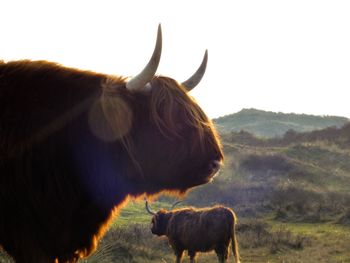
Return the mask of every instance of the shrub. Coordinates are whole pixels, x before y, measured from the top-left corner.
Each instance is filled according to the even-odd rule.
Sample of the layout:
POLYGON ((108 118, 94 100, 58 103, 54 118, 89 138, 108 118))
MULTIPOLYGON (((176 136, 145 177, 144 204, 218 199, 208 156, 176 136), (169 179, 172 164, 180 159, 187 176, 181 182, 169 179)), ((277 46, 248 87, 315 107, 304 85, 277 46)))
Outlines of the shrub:
POLYGON ((285 228, 286 227, 281 226, 278 230, 272 233, 271 233, 268 244, 270 251, 270 253, 274 254, 287 249, 302 249, 306 246, 309 246, 311 243, 311 238, 307 236, 300 235, 296 235, 292 234, 293 233, 285 228))
POLYGON ((0 263, 14 263, 14 261, 0 246, 0 263))
POLYGON ((338 221, 339 224, 348 225, 350 226, 350 209, 348 209, 340 218, 338 221))
POLYGON ((240 168, 251 173, 258 174, 272 174, 276 173, 281 174, 286 174, 296 167, 284 156, 279 154, 267 155, 259 155, 253 154, 248 156, 244 159, 243 159, 240 165, 240 168))
POLYGON ((311 243, 311 238, 307 236, 301 235, 295 235, 285 227, 281 226, 276 231, 271 231, 266 223, 258 220, 252 220, 245 223, 238 224, 237 228, 238 238, 239 243, 242 248, 250 248, 267 247, 273 254, 284 250, 291 249, 302 249, 306 246, 309 246, 311 243))

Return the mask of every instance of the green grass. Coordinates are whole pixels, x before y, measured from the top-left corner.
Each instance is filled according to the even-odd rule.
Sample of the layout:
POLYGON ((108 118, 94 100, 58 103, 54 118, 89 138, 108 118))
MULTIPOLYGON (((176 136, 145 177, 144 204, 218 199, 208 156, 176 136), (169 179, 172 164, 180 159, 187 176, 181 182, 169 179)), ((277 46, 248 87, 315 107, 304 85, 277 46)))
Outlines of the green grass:
POLYGON ((112 227, 121 227, 126 226, 132 222, 136 224, 143 224, 150 223, 151 219, 151 215, 148 214, 145 209, 144 204, 144 203, 139 201, 137 202, 131 201, 123 208, 122 208, 119 214, 112 224, 112 227))
MULTIPOLYGON (((260 219, 258 223, 254 223, 254 219, 252 224, 264 224, 267 231, 259 242, 255 232, 238 231, 238 241, 240 245, 240 251, 242 262, 249 263, 294 263, 298 262, 303 263, 343 263, 350 262, 350 227, 343 226, 333 223, 319 223, 315 224, 297 223, 286 223, 273 220, 271 215, 260 219)), ((154 236, 150 233, 148 224, 135 225, 132 223, 134 219, 134 213, 130 213, 129 224, 125 224, 114 228, 116 238, 112 239, 113 235, 109 235, 108 240, 113 243, 115 248, 113 259, 107 263, 118 262, 131 262, 135 263, 152 262, 156 263, 173 262, 175 257, 172 250, 167 243, 167 239, 154 236)), ((217 258, 214 252, 198 253, 198 262, 205 263, 216 262, 217 258)), ((142 212, 143 205, 139 204, 130 204, 130 209, 126 207, 127 211, 133 210, 136 214, 139 208, 142 212)), ((253 219, 239 218, 239 224, 245 224, 253 219)), ((185 252, 184 257, 184 263, 190 262, 185 252)), ((232 255, 232 251, 230 257, 229 262, 233 262, 232 255)))
POLYGON ((275 221, 271 219, 266 219, 266 220, 274 231, 283 228, 288 230, 295 235, 306 236, 311 238, 311 243, 309 246, 305 246, 302 250, 296 250, 282 251, 276 256, 272 257, 272 262, 283 262, 277 260, 284 260, 284 262, 319 262, 330 263, 337 262, 341 263, 350 262, 350 227, 337 224, 333 222, 321 223, 286 223, 275 221))
MULTIPOLYGON (((282 239, 277 241, 261 242, 256 246, 251 246, 257 239, 257 237, 246 232, 238 232, 238 241, 240 245, 240 251, 242 262, 247 263, 344 263, 350 263, 350 227, 337 224, 333 222, 321 223, 301 223, 281 222, 273 219, 273 213, 259 219, 259 221, 267 225, 268 234, 272 237, 277 235, 273 233, 286 233, 282 239), (304 238, 308 238, 309 242, 305 243, 301 248, 292 248, 283 244, 284 242, 288 242, 293 245, 299 237, 304 238), (288 232, 292 233, 289 238, 288 232)), ((92 263, 97 262, 110 263, 114 262, 127 263, 167 263, 174 262, 174 256, 172 250, 169 246, 166 238, 162 238, 152 235, 149 228, 151 217, 144 209, 144 202, 138 201, 136 202, 130 202, 122 209, 118 218, 114 221, 111 229, 99 246, 100 255, 97 254, 86 260, 80 262, 85 263, 92 263)), ((200 253, 198 257, 198 262, 203 263, 216 262, 216 256, 214 252, 208 253, 200 253)), ((161 208, 169 208, 170 204, 165 202, 155 202, 150 204, 155 211, 161 208)), ((252 220, 249 218, 239 218, 238 224, 244 224, 252 220)), ((184 263, 189 263, 187 255, 184 255, 184 263)), ((229 262, 233 262, 232 255, 230 256, 229 262)))
MULTIPOLYGON (((292 248, 281 244, 287 240, 278 240, 273 243, 255 247, 250 247, 245 244, 256 240, 255 236, 247 237, 246 233, 238 233, 238 241, 241 245, 240 252, 242 258, 242 262, 261 263, 294 263, 298 262, 303 263, 343 263, 350 262, 350 227, 331 222, 323 223, 301 223, 281 222, 273 219, 272 214, 259 219, 267 225, 270 233, 287 232, 285 239, 291 238, 288 242, 295 243, 299 239, 303 239, 309 240, 300 249, 292 248), (291 237, 287 236, 290 231, 291 237)), ((173 252, 167 243, 167 239, 154 236, 149 231, 151 217, 145 210, 143 201, 131 202, 121 210, 119 217, 113 223, 112 229, 124 229, 128 233, 128 237, 117 245, 128 250, 129 261, 110 261, 113 262, 152 262, 156 263, 173 262, 174 258, 173 252), (142 233, 142 234, 131 235, 133 232, 142 233), (132 227, 135 223, 140 226, 132 227), (136 229, 141 227, 141 231, 136 229)), ((198 261, 203 263, 216 262, 216 256, 214 252, 208 253, 200 253, 198 257, 198 261)), ((169 208, 170 204, 166 202, 155 202, 151 203, 152 209, 156 211, 161 208, 169 208)), ((251 219, 243 218, 239 218, 239 224, 242 224, 251 219)), ((184 254, 184 263, 189 262, 188 258, 184 254)), ((234 261, 231 254, 229 263, 234 261)))

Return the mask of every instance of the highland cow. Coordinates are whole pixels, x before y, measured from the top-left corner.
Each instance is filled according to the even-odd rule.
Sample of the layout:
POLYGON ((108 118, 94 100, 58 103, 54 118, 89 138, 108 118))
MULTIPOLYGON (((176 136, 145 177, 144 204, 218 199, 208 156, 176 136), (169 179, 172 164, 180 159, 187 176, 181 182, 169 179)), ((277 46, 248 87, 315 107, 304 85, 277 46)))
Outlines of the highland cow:
POLYGON ((166 236, 176 255, 176 262, 181 263, 183 252, 187 249, 191 263, 195 263, 195 257, 197 252, 206 252, 215 250, 220 263, 227 262, 229 252, 228 248, 231 243, 233 253, 236 263, 240 263, 238 247, 235 232, 236 216, 232 210, 226 207, 221 206, 217 206, 210 208, 197 209, 193 208, 182 208, 171 211, 161 210, 156 213, 151 210, 148 206, 148 202, 146 202, 146 210, 153 215, 151 223, 151 232, 156 235, 161 236, 166 236))
POLYGON ((6 62, 0 61, 0 245, 19 263, 73 262, 92 253, 106 230, 115 213, 129 198, 155 194, 163 191, 182 193, 195 186, 207 183, 216 173, 223 158, 222 150, 214 128, 211 122, 188 92, 200 82, 206 68, 207 52, 197 72, 182 84, 168 77, 155 76, 161 53, 162 38, 159 26, 156 46, 150 61, 142 72, 131 79, 65 67, 52 62, 23 60, 6 62))

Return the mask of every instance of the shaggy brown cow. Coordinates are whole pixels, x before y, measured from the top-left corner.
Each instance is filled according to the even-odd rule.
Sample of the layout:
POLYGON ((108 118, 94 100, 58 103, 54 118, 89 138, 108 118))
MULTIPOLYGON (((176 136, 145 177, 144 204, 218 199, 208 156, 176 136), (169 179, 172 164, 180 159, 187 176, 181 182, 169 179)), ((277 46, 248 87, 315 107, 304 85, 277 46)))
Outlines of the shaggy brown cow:
POLYGON ((206 67, 207 53, 198 71, 182 85, 171 78, 155 76, 161 53, 161 31, 159 27, 155 50, 149 63, 140 74, 131 79, 69 68, 46 61, 24 61, 0 62, 0 244, 18 263, 29 262, 76 262, 78 258, 88 256, 95 248, 116 211, 128 198, 154 194, 162 191, 183 192, 192 187, 208 182, 215 175, 223 157, 221 147, 211 122, 187 92, 200 82, 206 67))
POLYGON ((151 232, 156 235, 161 236, 166 235, 175 253, 177 263, 181 262, 184 250, 187 250, 190 257, 191 263, 195 262, 196 252, 206 252, 215 250, 220 263, 227 262, 228 256, 228 248, 231 243, 233 253, 236 263, 240 263, 238 248, 235 233, 236 216, 232 210, 226 207, 220 206, 209 208, 198 209, 192 208, 184 208, 171 211, 161 210, 155 213, 150 210, 146 200, 146 210, 153 215, 152 222, 151 232))

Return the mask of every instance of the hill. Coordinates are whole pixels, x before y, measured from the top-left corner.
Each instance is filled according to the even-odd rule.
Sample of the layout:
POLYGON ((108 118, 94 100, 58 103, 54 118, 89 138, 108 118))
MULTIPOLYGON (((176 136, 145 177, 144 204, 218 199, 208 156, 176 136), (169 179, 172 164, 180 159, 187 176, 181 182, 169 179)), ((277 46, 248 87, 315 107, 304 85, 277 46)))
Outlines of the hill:
POLYGON ((281 136, 290 129, 298 132, 305 132, 322 129, 330 126, 341 127, 350 120, 344 117, 328 116, 318 116, 302 114, 296 114, 292 113, 288 114, 265 111, 254 109, 244 109, 236 113, 217 118, 213 120, 219 131, 225 133, 232 131, 238 131, 245 130, 259 137, 263 137, 268 138, 281 136))
POLYGON ((226 158, 225 166, 220 175, 212 184, 196 188, 190 195, 188 200, 195 204, 201 203, 208 206, 208 200, 213 203, 225 203, 236 208, 239 214, 243 215, 271 209, 276 212, 282 213, 291 220, 303 221, 314 220, 332 220, 347 213, 350 203, 350 197, 348 189, 350 189, 350 122, 339 128, 328 128, 316 131, 301 133, 289 131, 280 138, 261 139, 248 132, 232 132, 222 135, 222 139, 226 158))
MULTIPOLYGON (((318 131, 304 132, 289 131, 278 138, 262 138, 245 131, 225 133, 220 129, 225 155, 225 164, 220 173, 213 182, 193 189, 183 200, 179 206, 189 206, 201 207, 222 204, 234 209, 239 219, 237 229, 242 262, 269 262, 273 263, 284 262, 308 262, 313 263, 350 262, 350 123, 340 127, 326 128, 318 131)), ((173 262, 174 257, 166 239, 158 238, 150 233, 150 216, 146 213, 143 203, 131 202, 123 210, 102 242, 96 257, 100 255, 106 260, 106 254, 112 258, 102 262, 109 263, 115 262, 154 263, 173 262)), ((176 199, 162 196, 150 206, 156 211, 161 208, 168 209, 176 199)), ((200 255, 200 262, 217 262, 215 252, 200 255)), ((322 122, 324 126, 335 125, 334 121, 326 122, 330 118, 315 117, 313 123, 322 122)), ((305 117, 303 123, 299 122, 299 127, 308 124, 305 117)), ((92 263, 103 261, 93 259, 84 262, 92 263)), ((244 110, 242 114, 252 112, 257 110, 244 110)), ((345 119, 340 118, 340 126, 345 119)), ((257 123, 259 119, 251 119, 257 123)), ((297 119, 301 116, 292 116, 297 119)))
MULTIPOLYGON (((273 263, 284 262, 308 262, 313 263, 350 262, 350 123, 340 128, 327 128, 322 130, 302 133, 290 131, 279 138, 259 138, 248 132, 232 132, 222 135, 225 157, 225 166, 213 182, 193 189, 183 200, 179 206, 189 206, 202 207, 223 204, 234 209, 239 219, 237 230, 242 262, 269 262, 273 263)), ((166 239, 157 238, 150 233, 150 216, 145 212, 144 203, 130 203, 122 212, 102 244, 114 247, 113 260, 105 262, 160 262, 172 262, 174 257, 166 239)), ((157 203, 152 203, 152 209, 169 208, 174 200, 169 197, 160 197, 157 203)), ((214 253, 201 254, 200 262, 213 262, 217 260, 214 253)), ((104 256, 103 245, 99 251, 104 256)))

